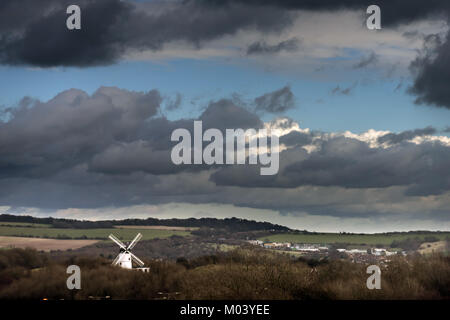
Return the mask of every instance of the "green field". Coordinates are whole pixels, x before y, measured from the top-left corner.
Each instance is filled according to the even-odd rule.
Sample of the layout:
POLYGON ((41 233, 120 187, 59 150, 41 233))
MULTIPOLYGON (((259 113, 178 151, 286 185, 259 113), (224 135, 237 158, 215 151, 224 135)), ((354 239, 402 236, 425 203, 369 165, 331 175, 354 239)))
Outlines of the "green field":
POLYGON ((262 237, 259 240, 271 242, 280 242, 303 243, 326 244, 339 243, 377 245, 377 244, 390 245, 395 240, 404 240, 410 238, 418 238, 423 239, 426 237, 435 237, 441 240, 445 240, 447 236, 450 237, 450 232, 444 232, 440 233, 434 232, 419 234, 366 234, 362 235, 356 234, 342 234, 334 233, 312 234, 291 234, 293 233, 278 234, 262 237))
MULTIPOLYGON (((146 240, 156 238, 166 238, 173 235, 186 236, 190 235, 190 232, 184 231, 163 230, 143 229, 119 229, 115 228, 93 229, 71 229, 53 228, 43 225, 32 227, 18 227, 1 225, 0 222, 0 236, 14 236, 29 237, 52 238, 67 238, 78 239, 82 238, 91 239, 106 239, 111 232, 117 237, 125 241, 129 241, 133 239, 139 231, 143 236, 143 240, 146 240)), ((12 223, 12 225, 17 225, 16 223, 12 223)))

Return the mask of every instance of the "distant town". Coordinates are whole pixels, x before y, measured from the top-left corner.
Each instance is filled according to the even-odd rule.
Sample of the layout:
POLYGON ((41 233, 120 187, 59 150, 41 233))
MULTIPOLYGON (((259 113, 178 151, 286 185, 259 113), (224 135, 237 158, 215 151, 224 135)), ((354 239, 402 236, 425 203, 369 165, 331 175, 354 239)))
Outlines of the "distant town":
POLYGON ((333 246, 324 244, 307 244, 301 243, 279 242, 265 242, 261 240, 246 240, 249 244, 262 247, 266 249, 277 250, 283 252, 288 252, 297 253, 306 258, 323 258, 338 254, 341 258, 345 258, 356 263, 378 263, 389 262, 389 257, 396 254, 407 255, 407 251, 394 251, 384 248, 351 249, 341 248, 333 248, 333 246))

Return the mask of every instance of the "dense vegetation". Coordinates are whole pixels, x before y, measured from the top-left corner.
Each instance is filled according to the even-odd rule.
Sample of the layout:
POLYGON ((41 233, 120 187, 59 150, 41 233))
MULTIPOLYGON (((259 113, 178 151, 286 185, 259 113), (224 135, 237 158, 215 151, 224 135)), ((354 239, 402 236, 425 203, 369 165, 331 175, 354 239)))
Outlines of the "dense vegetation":
MULTIPOLYGON (((190 237, 173 236, 166 238, 162 238, 147 240, 141 240, 137 246, 132 250, 136 255, 143 259, 162 259, 175 261, 178 257, 184 257, 190 259, 206 255, 211 255, 215 254, 219 251, 226 251, 236 247, 237 245, 214 243, 207 240, 195 237, 190 237)), ((50 252, 51 257, 60 261, 67 259, 73 256, 80 256, 96 258, 100 256, 108 259, 112 261, 118 253, 118 246, 111 241, 99 242, 93 245, 72 250, 60 251, 54 251, 50 252)))
POLYGON ((407 257, 395 256, 386 268, 382 268, 382 290, 367 290, 366 285, 366 265, 337 260, 316 264, 257 249, 249 250, 241 248, 230 252, 200 257, 193 259, 180 259, 176 262, 156 260, 146 261, 152 270, 148 274, 111 267, 109 261, 101 258, 71 258, 65 261, 56 262, 45 255, 31 250, 14 249, 10 250, 0 250, 0 299, 72 299, 84 299, 109 296, 114 299, 309 299, 450 299, 450 257, 435 255, 427 257, 417 256, 407 257), (76 264, 80 266, 82 274, 82 289, 72 294, 66 287, 66 267, 70 264, 76 264))

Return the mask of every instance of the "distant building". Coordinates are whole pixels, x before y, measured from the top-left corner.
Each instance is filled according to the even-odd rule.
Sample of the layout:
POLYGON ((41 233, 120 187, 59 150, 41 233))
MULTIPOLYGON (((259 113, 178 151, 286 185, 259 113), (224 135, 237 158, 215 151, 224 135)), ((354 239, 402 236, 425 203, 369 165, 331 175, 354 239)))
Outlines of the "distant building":
POLYGON ((316 252, 321 251, 317 248, 301 248, 299 249, 298 250, 298 251, 311 252, 316 252))
POLYGON ((395 253, 397 252, 393 252, 386 250, 388 249, 380 248, 373 248, 375 249, 371 249, 371 253, 376 256, 389 256, 397 254, 395 253))
POLYGON ((272 243, 265 243, 262 245, 266 248, 290 248, 291 246, 291 244, 289 243, 282 243, 274 242, 272 243))
POLYGON ((248 240, 247 242, 250 244, 255 245, 261 246, 265 243, 263 241, 259 240, 248 240))
POLYGON ((356 249, 353 249, 349 250, 346 252, 354 254, 357 253, 363 254, 367 254, 367 250, 356 249))

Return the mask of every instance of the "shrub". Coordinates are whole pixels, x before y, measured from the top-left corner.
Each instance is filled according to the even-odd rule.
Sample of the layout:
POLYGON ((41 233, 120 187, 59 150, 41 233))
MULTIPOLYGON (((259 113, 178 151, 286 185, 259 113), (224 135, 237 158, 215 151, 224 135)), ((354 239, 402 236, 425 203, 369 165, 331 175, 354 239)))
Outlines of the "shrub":
POLYGON ((427 256, 392 256, 390 263, 382 268, 382 290, 367 290, 366 285, 366 265, 337 260, 316 260, 296 259, 261 249, 240 249, 192 259, 180 258, 175 262, 158 260, 146 261, 151 270, 149 274, 112 267, 109 261, 103 258, 72 257, 66 260, 51 261, 46 254, 27 249, 16 249, 0 251, 0 299, 84 299, 109 296, 114 299, 446 299, 450 298, 450 257, 434 254, 427 256), (66 287, 66 267, 71 264, 79 265, 82 273, 82 291, 70 292, 66 287))

